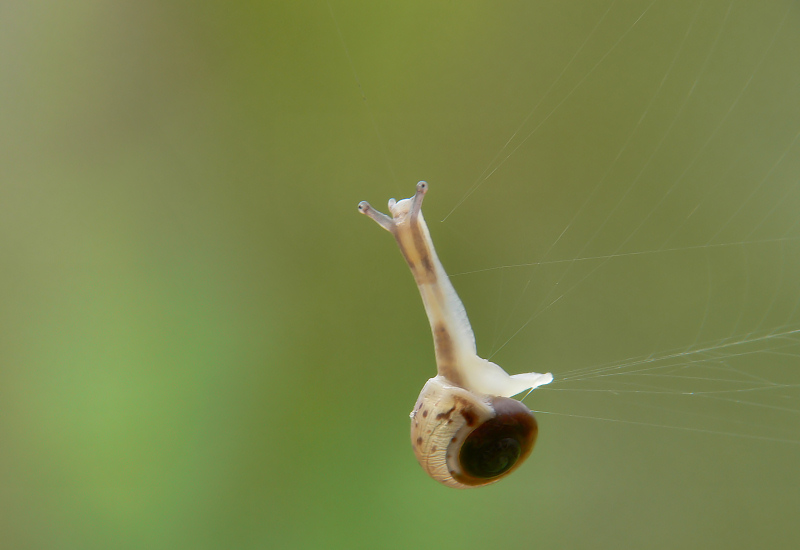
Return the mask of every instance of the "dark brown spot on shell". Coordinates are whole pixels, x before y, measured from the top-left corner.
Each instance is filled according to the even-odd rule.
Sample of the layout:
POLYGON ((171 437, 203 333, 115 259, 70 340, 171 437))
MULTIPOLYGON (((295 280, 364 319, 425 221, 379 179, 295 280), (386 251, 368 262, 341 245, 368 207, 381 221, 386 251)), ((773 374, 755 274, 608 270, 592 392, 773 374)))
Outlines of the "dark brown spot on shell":
POLYGON ((451 442, 455 443, 457 440, 457 436, 454 436, 451 438, 451 442))
POLYGON ((476 424, 478 418, 474 411, 470 408, 465 408, 461 413, 466 422, 467 426, 472 426, 476 424))
POLYGON ((422 445, 423 439, 422 437, 418 437, 416 441, 417 445, 422 445))
POLYGON ((428 416, 428 411, 427 409, 423 411, 423 416, 424 418, 428 416))
POLYGON ((449 419, 452 414, 455 410, 455 406, 454 406, 449 409, 449 410, 445 412, 439 413, 436 415, 436 419, 439 420, 446 418, 448 418, 449 419))
POLYGON ((431 452, 434 453, 437 451, 437 446, 435 445, 434 444, 431 448, 431 452))

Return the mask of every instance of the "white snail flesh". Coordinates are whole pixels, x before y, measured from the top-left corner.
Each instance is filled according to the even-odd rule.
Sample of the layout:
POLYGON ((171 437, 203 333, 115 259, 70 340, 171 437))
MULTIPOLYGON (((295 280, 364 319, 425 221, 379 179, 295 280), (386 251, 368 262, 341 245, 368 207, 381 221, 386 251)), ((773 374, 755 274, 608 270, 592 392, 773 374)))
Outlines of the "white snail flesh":
POLYGON ((411 270, 420 291, 433 334, 438 375, 426 382, 411 414, 411 441, 417 459, 425 471, 434 479, 450 487, 463 488, 483 486, 497 481, 508 475, 524 461, 533 449, 538 433, 537 423, 532 413, 525 405, 510 397, 553 381, 551 373, 532 373, 509 375, 499 366, 478 356, 474 336, 464 307, 437 256, 420 208, 428 187, 425 182, 418 182, 414 197, 397 201, 389 200, 390 217, 375 210, 366 202, 359 203, 359 210, 393 234, 411 270))

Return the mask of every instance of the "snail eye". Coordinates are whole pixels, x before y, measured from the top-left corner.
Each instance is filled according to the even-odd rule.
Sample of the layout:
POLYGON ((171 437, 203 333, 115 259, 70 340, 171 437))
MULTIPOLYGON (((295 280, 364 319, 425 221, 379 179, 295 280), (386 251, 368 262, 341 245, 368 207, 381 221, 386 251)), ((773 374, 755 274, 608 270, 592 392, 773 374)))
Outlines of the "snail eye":
POLYGON ((486 421, 472 432, 463 443, 459 456, 459 462, 465 474, 474 478, 489 479, 500 476, 508 472, 525 459, 532 450, 539 429, 532 413, 518 401, 504 398, 495 398, 493 404, 498 415, 486 421))

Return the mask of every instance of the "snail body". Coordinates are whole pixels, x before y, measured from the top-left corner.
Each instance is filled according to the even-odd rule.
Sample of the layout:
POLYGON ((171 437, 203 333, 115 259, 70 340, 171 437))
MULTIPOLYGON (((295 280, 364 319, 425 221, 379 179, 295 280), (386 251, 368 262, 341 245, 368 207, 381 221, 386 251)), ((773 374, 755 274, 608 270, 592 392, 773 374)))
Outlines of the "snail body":
POLYGON ((467 488, 483 486, 498 481, 516 469, 531 453, 538 434, 538 426, 533 414, 525 405, 510 397, 552 381, 552 374, 529 373, 510 375, 498 365, 478 356, 474 336, 466 312, 437 256, 421 211, 421 204, 427 189, 426 182, 419 182, 414 197, 397 201, 389 200, 390 217, 375 210, 366 202, 359 203, 359 211, 368 216, 394 235, 417 283, 432 328, 438 374, 425 384, 411 414, 411 442, 418 462, 433 479, 453 488, 467 488))

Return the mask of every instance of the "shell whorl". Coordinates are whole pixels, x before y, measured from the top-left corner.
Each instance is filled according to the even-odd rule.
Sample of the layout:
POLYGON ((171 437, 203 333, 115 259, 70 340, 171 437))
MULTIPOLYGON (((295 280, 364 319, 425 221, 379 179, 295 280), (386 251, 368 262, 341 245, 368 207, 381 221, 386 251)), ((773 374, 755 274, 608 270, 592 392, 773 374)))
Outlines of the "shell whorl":
POLYGON ((431 477, 448 486, 458 488, 478 487, 498 481, 510 473, 525 460, 532 450, 538 433, 537 423, 532 413, 520 402, 510 398, 478 395, 460 387, 452 385, 442 377, 435 377, 426 382, 411 416, 411 440, 417 460, 431 477))

